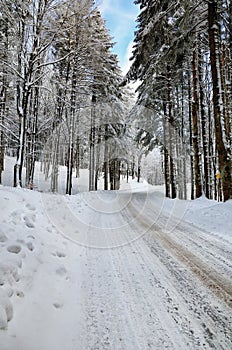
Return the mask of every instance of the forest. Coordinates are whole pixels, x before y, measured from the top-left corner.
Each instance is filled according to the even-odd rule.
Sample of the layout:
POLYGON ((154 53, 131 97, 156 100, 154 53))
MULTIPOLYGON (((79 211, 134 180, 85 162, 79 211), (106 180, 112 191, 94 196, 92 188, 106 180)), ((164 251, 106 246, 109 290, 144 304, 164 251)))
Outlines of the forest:
MULTIPOLYGON (((100 11, 93 0, 5 0, 0 2, 0 183, 4 165, 4 156, 9 155, 15 157, 13 186, 27 187, 33 189, 35 165, 37 160, 50 183, 51 193, 58 190, 59 165, 65 165, 67 169, 66 184, 66 193, 72 195, 72 176, 79 177, 80 169, 89 169, 89 191, 98 190, 98 180, 101 175, 104 179, 104 190, 119 190, 121 175, 139 180, 144 176, 143 168, 147 158, 157 150, 161 160, 155 167, 156 176, 151 175, 149 181, 157 181, 157 176, 165 186, 165 197, 187 199, 187 184, 191 186, 191 199, 199 198, 204 194, 207 198, 226 201, 232 197, 231 161, 232 145, 231 117, 232 113, 232 0, 212 1, 134 0, 141 7, 137 20, 131 66, 126 76, 122 75, 117 56, 113 53, 114 39, 110 35, 100 11), (136 81, 140 83, 135 93, 130 89, 129 83, 136 81), (23 168, 27 170, 23 179, 23 168)), ((146 166, 152 168, 152 160, 146 166)))

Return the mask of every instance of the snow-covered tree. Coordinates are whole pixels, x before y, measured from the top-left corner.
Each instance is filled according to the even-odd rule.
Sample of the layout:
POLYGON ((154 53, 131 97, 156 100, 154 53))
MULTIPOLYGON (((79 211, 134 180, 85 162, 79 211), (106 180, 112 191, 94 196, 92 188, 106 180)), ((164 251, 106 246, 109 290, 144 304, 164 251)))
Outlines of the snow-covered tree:
MULTIPOLYGON (((153 124, 162 129, 162 137, 164 164, 164 174, 167 196, 175 197, 177 191, 180 198, 186 193, 186 153, 190 156, 192 192, 191 198, 202 196, 203 190, 208 198, 212 198, 220 187, 216 185, 216 167, 220 168, 224 201, 230 197, 231 171, 231 106, 229 97, 231 92, 231 57, 230 51, 231 23, 230 15, 231 7, 231 2, 226 1, 204 2, 198 0, 190 2, 183 0, 178 2, 170 1, 137 0, 136 3, 140 5, 141 11, 138 17, 138 28, 135 34, 135 44, 132 59, 132 65, 127 75, 126 80, 140 80, 141 84, 138 89, 138 103, 153 110, 154 119, 153 124), (212 7, 218 8, 213 16, 212 7), (212 38, 216 44, 212 48, 212 38), (214 86, 212 95, 212 85, 214 86), (215 147, 211 146, 215 142, 215 147)), ((143 129, 147 128, 150 121, 144 120, 143 129)))

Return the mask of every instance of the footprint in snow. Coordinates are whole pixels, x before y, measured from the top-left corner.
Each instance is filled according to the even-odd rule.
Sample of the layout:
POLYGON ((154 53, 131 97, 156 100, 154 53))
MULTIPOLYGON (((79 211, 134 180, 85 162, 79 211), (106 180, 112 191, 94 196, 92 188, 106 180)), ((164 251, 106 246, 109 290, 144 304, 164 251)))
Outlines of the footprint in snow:
POLYGON ((7 315, 5 308, 5 306, 4 308, 1 304, 0 307, 0 329, 5 329, 3 330, 7 329, 8 322, 7 315))
POLYGON ((13 224, 17 226, 17 225, 21 224, 22 220, 21 219, 21 215, 20 211, 16 210, 14 211, 10 214, 11 218, 13 224))
POLYGON ((63 307, 63 304, 60 302, 54 302, 53 305, 56 309, 59 309, 63 307))
POLYGON ((29 203, 27 203, 26 206, 26 208, 30 210, 31 211, 35 211, 36 210, 35 206, 34 206, 29 203))
POLYGON ((0 243, 3 243, 7 241, 8 239, 6 235, 4 233, 0 232, 0 243))
POLYGON ((63 266, 60 267, 56 269, 56 274, 58 274, 60 276, 65 276, 67 273, 67 271, 65 267, 63 266))
POLYGON ((27 238, 35 240, 34 239, 36 238, 32 235, 28 235, 27 238))
MULTIPOLYGON (((28 250, 32 251, 34 250, 34 246, 32 242, 28 241, 30 242, 25 242, 25 241, 21 239, 17 239, 16 242, 21 244, 23 245, 27 245, 25 246, 29 249, 28 250)), ((32 236, 30 235, 26 237, 29 237, 27 238, 36 239, 32 236)))
POLYGON ((25 224, 28 228, 34 228, 35 226, 33 222, 33 219, 36 219, 33 217, 29 218, 28 216, 24 216, 24 220, 25 224))
POLYGON ((7 247, 7 251, 11 253, 16 254, 20 253, 21 249, 22 249, 20 245, 11 245, 7 247))
POLYGON ((21 291, 17 290, 16 293, 17 296, 21 298, 23 298, 24 297, 24 293, 21 291))
POLYGON ((56 253, 52 253, 53 256, 56 256, 60 258, 65 258, 66 256, 66 254, 62 252, 58 251, 56 253))
POLYGON ((6 295, 10 298, 13 296, 14 292, 12 288, 10 287, 8 283, 1 285, 1 289, 5 295, 6 295))
POLYGON ((28 250, 33 251, 34 250, 34 246, 32 242, 27 242, 26 245, 28 249, 28 250))

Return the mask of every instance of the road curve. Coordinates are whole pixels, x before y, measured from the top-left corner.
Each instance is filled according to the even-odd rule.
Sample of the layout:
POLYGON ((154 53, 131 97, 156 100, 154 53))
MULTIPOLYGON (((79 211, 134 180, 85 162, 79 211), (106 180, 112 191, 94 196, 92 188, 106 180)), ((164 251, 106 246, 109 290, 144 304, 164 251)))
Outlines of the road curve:
POLYGON ((77 207, 69 199, 56 196, 43 198, 44 207, 49 218, 63 235, 82 246, 83 252, 80 281, 81 287, 82 312, 77 320, 81 325, 79 349, 97 350, 108 349, 126 350, 167 349, 232 349, 232 319, 231 312, 232 290, 232 245, 222 240, 189 225, 175 215, 167 217, 162 209, 162 199, 153 200, 153 194, 145 193, 117 193, 116 198, 111 194, 102 194, 99 201, 99 194, 90 194, 81 195, 86 204, 85 212, 78 216, 77 207))

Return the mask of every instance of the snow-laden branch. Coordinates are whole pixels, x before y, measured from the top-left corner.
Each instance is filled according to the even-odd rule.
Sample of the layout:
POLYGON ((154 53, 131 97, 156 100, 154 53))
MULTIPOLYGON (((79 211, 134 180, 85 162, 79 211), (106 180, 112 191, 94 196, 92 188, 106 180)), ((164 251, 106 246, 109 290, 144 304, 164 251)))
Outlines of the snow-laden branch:
POLYGON ((19 78, 23 80, 24 80, 24 77, 20 74, 16 68, 15 68, 10 64, 6 61, 4 60, 2 60, 3 65, 4 64, 14 71, 14 73, 16 73, 19 78))
POLYGON ((37 66, 37 68, 45 67, 46 66, 53 65, 57 63, 61 62, 71 55, 73 52, 74 51, 70 51, 69 53, 62 57, 56 60, 49 62, 47 62, 37 66))
POLYGON ((1 123, 0 122, 0 127, 4 129, 12 135, 12 136, 16 139, 14 140, 18 142, 19 141, 19 137, 7 127, 3 124, 1 123))

